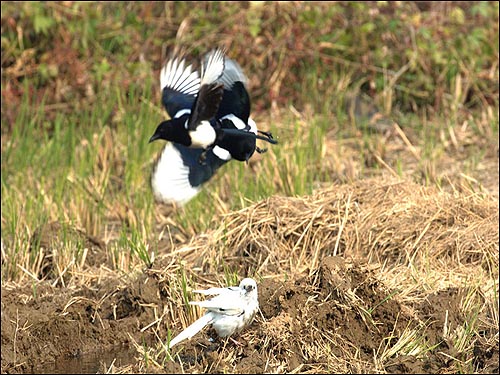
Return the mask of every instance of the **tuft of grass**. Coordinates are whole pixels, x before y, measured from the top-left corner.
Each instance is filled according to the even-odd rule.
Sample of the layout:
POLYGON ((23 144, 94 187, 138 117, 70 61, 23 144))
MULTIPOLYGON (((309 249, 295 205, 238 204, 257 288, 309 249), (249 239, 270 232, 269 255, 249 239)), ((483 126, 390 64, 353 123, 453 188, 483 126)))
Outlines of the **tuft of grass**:
MULTIPOLYGON (((409 324, 397 335, 392 335, 383 340, 380 344, 378 352, 375 355, 375 364, 377 368, 384 369, 392 359, 396 358, 399 356, 412 356, 417 359, 424 358, 429 353, 435 350, 441 344, 439 343, 432 345, 428 343, 425 333, 427 328, 423 322, 420 326, 412 328, 409 324)), ((393 332, 395 332, 397 324, 397 320, 395 323, 393 332)))

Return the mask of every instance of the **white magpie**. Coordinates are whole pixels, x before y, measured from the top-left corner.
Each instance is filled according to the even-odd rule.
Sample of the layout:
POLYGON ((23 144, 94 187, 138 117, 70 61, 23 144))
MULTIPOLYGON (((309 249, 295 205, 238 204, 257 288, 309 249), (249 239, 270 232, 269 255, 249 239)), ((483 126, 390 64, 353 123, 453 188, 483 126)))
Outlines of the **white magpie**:
POLYGON ((169 348, 170 348, 182 341, 190 338, 203 329, 206 325, 211 324, 219 336, 224 338, 239 332, 244 328, 252 323, 259 307, 258 300, 257 284, 252 278, 245 278, 240 283, 238 287, 234 286, 225 288, 212 288, 205 290, 194 290, 194 292, 206 295, 216 295, 212 298, 204 301, 194 301, 188 302, 192 305, 197 305, 207 309, 207 312, 170 341, 169 348))

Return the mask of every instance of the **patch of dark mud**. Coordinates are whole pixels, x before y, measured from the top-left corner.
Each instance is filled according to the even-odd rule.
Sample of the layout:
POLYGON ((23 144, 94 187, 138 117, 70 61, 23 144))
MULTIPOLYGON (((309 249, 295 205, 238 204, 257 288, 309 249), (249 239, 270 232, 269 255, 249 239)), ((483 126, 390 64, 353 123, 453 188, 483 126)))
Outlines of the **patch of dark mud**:
POLYGON ((444 364, 442 360, 436 359, 436 355, 431 355, 426 359, 415 358, 414 356, 408 355, 406 356, 400 356, 392 360, 385 368, 387 373, 404 374, 420 374, 424 373, 429 374, 434 373, 438 373, 444 364))
MULTIPOLYGON (((277 283, 273 281, 261 291, 264 304, 262 311, 266 320, 264 333, 279 352, 284 345, 294 353, 301 353, 305 343, 312 342, 320 342, 326 339, 334 340, 335 344, 330 349, 334 355, 340 357, 346 355, 346 351, 354 348, 363 361, 372 361, 374 352, 379 349, 380 342, 392 335, 397 335, 392 339, 396 342, 398 333, 409 324, 411 318, 405 315, 397 301, 388 297, 391 292, 384 289, 369 271, 351 263, 347 263, 341 257, 328 257, 323 260, 320 268, 316 274, 290 282, 277 283)), ((291 371, 294 365, 304 362, 303 358, 291 358, 291 371)), ((281 360, 287 360, 284 356, 281 360)))
POLYGON ((438 291, 430 295, 421 303, 417 310, 422 321, 428 322, 429 326, 436 328, 430 330, 426 338, 433 345, 441 343, 447 347, 446 341, 443 335, 445 326, 449 332, 464 323, 464 318, 460 313, 460 302, 463 297, 463 292, 458 288, 449 288, 447 289, 438 291))
MULTIPOLYGON (((420 319, 428 324, 428 329, 425 330, 425 340, 438 351, 456 357, 458 351, 454 346, 454 340, 447 338, 445 332, 452 333, 461 327, 468 326, 468 321, 473 317, 465 315, 461 306, 463 301, 467 296, 468 290, 465 288, 450 287, 436 292, 428 296, 417 308, 418 314, 420 319)), ((499 365, 499 352, 498 343, 492 342, 488 340, 499 334, 497 329, 494 333, 491 326, 481 322, 492 321, 492 317, 483 312, 478 314, 478 322, 476 326, 478 330, 478 337, 474 344, 472 364, 475 373, 498 373, 499 365)), ((474 301, 476 305, 484 304, 484 298, 480 296, 476 296, 479 300, 474 301)))
POLYGON ((478 373, 487 374, 495 374, 499 373, 499 349, 498 344, 493 342, 489 342, 485 339, 481 339, 475 342, 474 349, 474 354, 473 365, 475 370, 476 368, 478 373))
POLYGON ((138 343, 152 343, 156 336, 150 331, 141 332, 141 329, 155 320, 154 309, 162 305, 157 284, 145 275, 141 275, 137 279, 126 286, 117 280, 102 280, 98 286, 81 288, 77 290, 52 287, 46 280, 31 287, 2 287, 1 341, 2 345, 1 358, 1 372, 16 373, 34 372, 35 368, 61 359, 78 357, 98 352, 104 352, 121 346, 126 350, 131 344, 131 337, 138 343))

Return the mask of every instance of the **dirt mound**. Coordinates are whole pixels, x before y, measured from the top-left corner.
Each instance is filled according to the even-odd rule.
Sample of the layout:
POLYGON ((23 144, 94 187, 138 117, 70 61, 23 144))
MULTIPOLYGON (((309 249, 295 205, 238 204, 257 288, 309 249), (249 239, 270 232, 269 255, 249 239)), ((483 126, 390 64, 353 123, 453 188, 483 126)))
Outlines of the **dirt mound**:
MULTIPOLYGON (((102 265, 88 267, 85 285, 53 286, 50 280, 30 285, 2 285, 2 372, 36 372, 39 365, 62 357, 76 357, 122 345, 138 348, 134 363, 118 370, 122 372, 233 372, 241 373, 284 372, 381 372, 422 373, 472 371, 483 373, 498 372, 498 332, 497 281, 490 275, 498 275, 498 202, 475 195, 452 195, 400 181, 384 183, 373 180, 323 189, 308 197, 296 198, 275 196, 223 217, 219 229, 194 237, 189 244, 158 255, 152 267, 121 275, 102 265), (212 329, 207 329, 167 353, 164 348, 168 335, 175 335, 199 316, 200 311, 189 308, 185 300, 192 298, 191 289, 227 284, 232 275, 255 277, 258 281, 261 313, 250 327, 236 338, 241 345, 218 339, 212 329)), ((104 251, 94 240, 92 252, 104 251)))

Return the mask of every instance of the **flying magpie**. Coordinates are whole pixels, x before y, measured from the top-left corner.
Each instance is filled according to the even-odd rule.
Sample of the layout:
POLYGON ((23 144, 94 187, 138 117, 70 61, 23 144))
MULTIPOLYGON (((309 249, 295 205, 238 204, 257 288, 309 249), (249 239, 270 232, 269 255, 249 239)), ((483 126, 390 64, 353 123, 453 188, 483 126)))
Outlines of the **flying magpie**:
POLYGON ((152 174, 152 186, 155 197, 160 201, 169 202, 186 203, 200 191, 202 184, 209 180, 220 167, 233 158, 240 161, 248 161, 255 151, 261 153, 267 150, 256 147, 256 139, 261 139, 273 144, 277 143, 271 133, 257 130, 256 124, 250 117, 250 100, 246 87, 247 80, 240 66, 234 61, 226 57, 220 48, 207 53, 201 64, 201 79, 192 65, 187 65, 185 59, 173 57, 167 62, 161 71, 160 82, 162 89, 162 102, 171 119, 159 124, 149 142, 161 139, 168 141, 156 161, 152 174))

